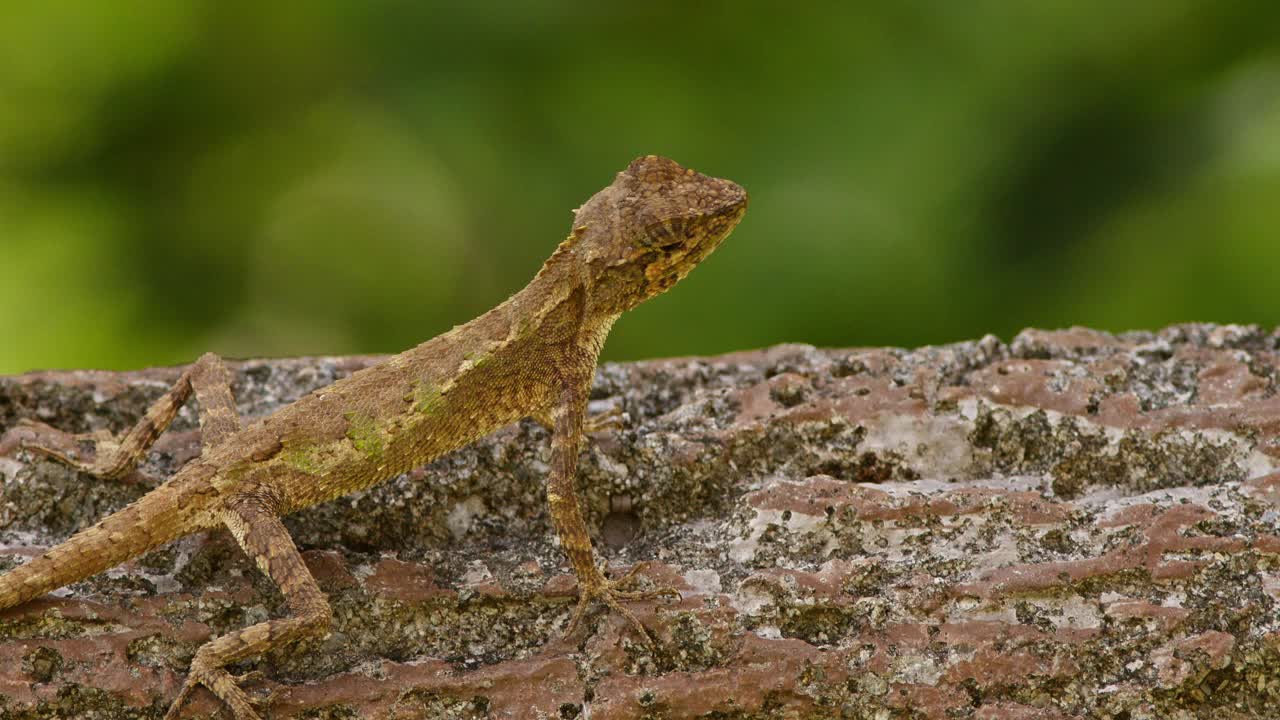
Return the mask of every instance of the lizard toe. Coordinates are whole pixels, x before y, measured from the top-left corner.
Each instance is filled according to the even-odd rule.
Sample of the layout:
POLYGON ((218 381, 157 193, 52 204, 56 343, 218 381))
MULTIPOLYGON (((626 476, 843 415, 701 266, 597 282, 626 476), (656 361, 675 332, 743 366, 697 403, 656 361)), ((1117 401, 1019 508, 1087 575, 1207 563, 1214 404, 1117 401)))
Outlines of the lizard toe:
POLYGON ((180 709, 184 705, 187 698, 201 683, 196 677, 194 673, 190 673, 183 685, 178 694, 171 703, 169 708, 162 720, 177 720, 180 709))
POLYGON ((261 720, 252 700, 236 683, 240 679, 253 677, 258 672, 254 671, 237 677, 220 668, 210 668, 192 667, 186 681, 171 705, 163 720, 177 720, 181 709, 192 692, 202 684, 229 707, 235 720, 261 720))
POLYGON ((620 588, 634 583, 638 573, 646 564, 642 563, 632 568, 628 573, 618 580, 609 580, 602 576, 592 583, 579 585, 579 598, 565 633, 566 637, 573 635, 597 601, 622 616, 635 630, 645 645, 652 647, 655 643, 653 636, 632 610, 625 606, 625 602, 655 599, 661 597, 680 597, 680 593, 670 586, 639 590, 624 590, 620 588))
POLYGON ((583 425, 583 432, 588 434, 610 430, 620 430, 625 427, 623 409, 614 407, 599 414, 585 418, 583 425))
POLYGON ((654 599, 662 597, 669 597, 678 601, 683 598, 682 594, 672 586, 660 586, 649 589, 641 589, 627 590, 621 589, 633 586, 640 577, 639 573, 650 565, 648 561, 635 564, 627 573, 617 580, 611 582, 614 597, 620 600, 632 601, 654 599))
POLYGON ((646 646, 654 646, 654 641, 652 635, 635 614, 628 608, 622 604, 622 600, 630 598, 618 598, 618 591, 600 591, 592 594, 584 593, 580 596, 564 634, 566 638, 574 635, 583 620, 589 614, 597 600, 622 616, 636 631, 646 646))

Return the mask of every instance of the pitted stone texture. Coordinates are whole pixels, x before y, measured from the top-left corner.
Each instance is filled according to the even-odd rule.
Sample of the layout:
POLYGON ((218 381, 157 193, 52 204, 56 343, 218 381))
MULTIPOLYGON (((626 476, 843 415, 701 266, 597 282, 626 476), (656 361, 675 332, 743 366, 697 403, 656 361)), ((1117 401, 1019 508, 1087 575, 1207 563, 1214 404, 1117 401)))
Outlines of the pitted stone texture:
MULTIPOLYGON (((596 378, 591 408, 625 411, 624 428, 595 434, 583 453, 581 479, 602 553, 619 569, 646 560, 645 578, 681 589, 683 599, 633 605, 659 642, 645 648, 617 616, 597 615, 589 631, 563 640, 573 584, 550 531, 541 484, 548 457, 546 432, 525 422, 386 484, 286 519, 336 614, 330 637, 239 666, 266 672, 249 686, 279 718, 969 718, 982 719, 1280 718, 1280 334, 1252 327, 1190 325, 1116 336, 1092 330, 1026 331, 1006 345, 994 337, 935 348, 823 350, 793 345, 721 356, 605 365, 596 378)), ((222 532, 193 537, 49 597, 0 613, 0 718, 158 717, 175 694, 194 649, 211 636, 282 613, 280 598, 222 532)), ((18 563, 146 491, 144 485, 96 481, 0 444, 0 565, 18 563)), ((124 428, 177 376, 173 368, 126 373, 55 372, 0 378, 0 432, 29 416, 75 431, 124 428)), ((330 358, 237 362, 235 391, 245 415, 263 414, 376 358, 330 358)), ((187 409, 144 464, 143 472, 162 477, 197 452, 194 413, 187 409)), ((186 716, 213 716, 220 708, 202 692, 186 716)))

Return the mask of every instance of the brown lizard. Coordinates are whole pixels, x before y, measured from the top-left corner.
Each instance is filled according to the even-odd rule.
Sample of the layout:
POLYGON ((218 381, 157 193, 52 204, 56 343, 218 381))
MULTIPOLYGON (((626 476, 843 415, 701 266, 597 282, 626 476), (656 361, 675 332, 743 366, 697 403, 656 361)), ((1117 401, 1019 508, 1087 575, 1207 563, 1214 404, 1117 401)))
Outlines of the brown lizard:
POLYGON ((104 479, 128 476, 193 392, 199 404, 202 453, 147 495, 40 556, 0 576, 0 610, 108 569, 168 541, 205 529, 226 526, 244 551, 282 591, 290 614, 217 637, 197 649, 184 684, 165 717, 172 720, 191 691, 202 684, 228 705, 237 720, 260 717, 225 665, 306 636, 325 634, 333 619, 328 601, 307 569, 279 517, 369 486, 424 464, 523 417, 531 417, 552 430, 547 496, 551 518, 578 581, 579 598, 567 631, 571 633, 594 600, 624 615, 647 638, 644 628, 622 602, 674 592, 622 590, 630 576, 611 581, 597 565, 575 486, 576 465, 583 436, 587 398, 599 351, 619 314, 670 288, 713 251, 741 219, 748 203, 744 189, 730 181, 708 177, 659 156, 638 158, 576 211, 572 231, 526 287, 488 312, 429 341, 329 385, 244 428, 235 410, 228 371, 219 356, 207 354, 190 366, 132 429, 100 447, 92 461, 75 459, 59 449, 75 445, 76 437, 29 420, 17 428, 28 435, 22 446, 104 479))

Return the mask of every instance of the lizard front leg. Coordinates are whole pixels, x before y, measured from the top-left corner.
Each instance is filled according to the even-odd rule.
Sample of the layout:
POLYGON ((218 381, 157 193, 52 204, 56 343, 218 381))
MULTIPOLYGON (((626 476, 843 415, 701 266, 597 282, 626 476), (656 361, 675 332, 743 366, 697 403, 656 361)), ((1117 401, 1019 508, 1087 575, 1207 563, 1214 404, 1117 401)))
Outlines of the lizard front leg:
POLYGON ((620 589, 634 578, 635 570, 617 582, 606 578, 596 563, 589 534, 581 512, 576 482, 576 469, 582 437, 590 372, 584 381, 564 383, 558 402, 550 409, 552 432, 551 448, 552 454, 547 490, 550 513, 563 549, 571 564, 578 581, 579 599, 566 633, 572 634, 593 602, 598 600, 626 618, 647 642, 652 642, 652 638, 637 617, 621 602, 665 596, 679 596, 678 592, 670 588, 640 591, 628 591, 620 589))

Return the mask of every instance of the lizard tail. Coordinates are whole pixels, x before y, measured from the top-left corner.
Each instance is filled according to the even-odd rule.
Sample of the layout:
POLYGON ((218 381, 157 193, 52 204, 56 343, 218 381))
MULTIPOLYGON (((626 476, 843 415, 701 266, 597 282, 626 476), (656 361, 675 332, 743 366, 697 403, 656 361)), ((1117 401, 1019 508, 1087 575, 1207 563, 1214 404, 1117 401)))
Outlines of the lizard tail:
POLYGON ((170 483, 160 487, 96 524, 77 533, 63 543, 0 576, 0 609, 11 607, 71 583, 91 576, 117 565, 150 549, 195 530, 188 521, 190 507, 183 508, 182 494, 170 483))

